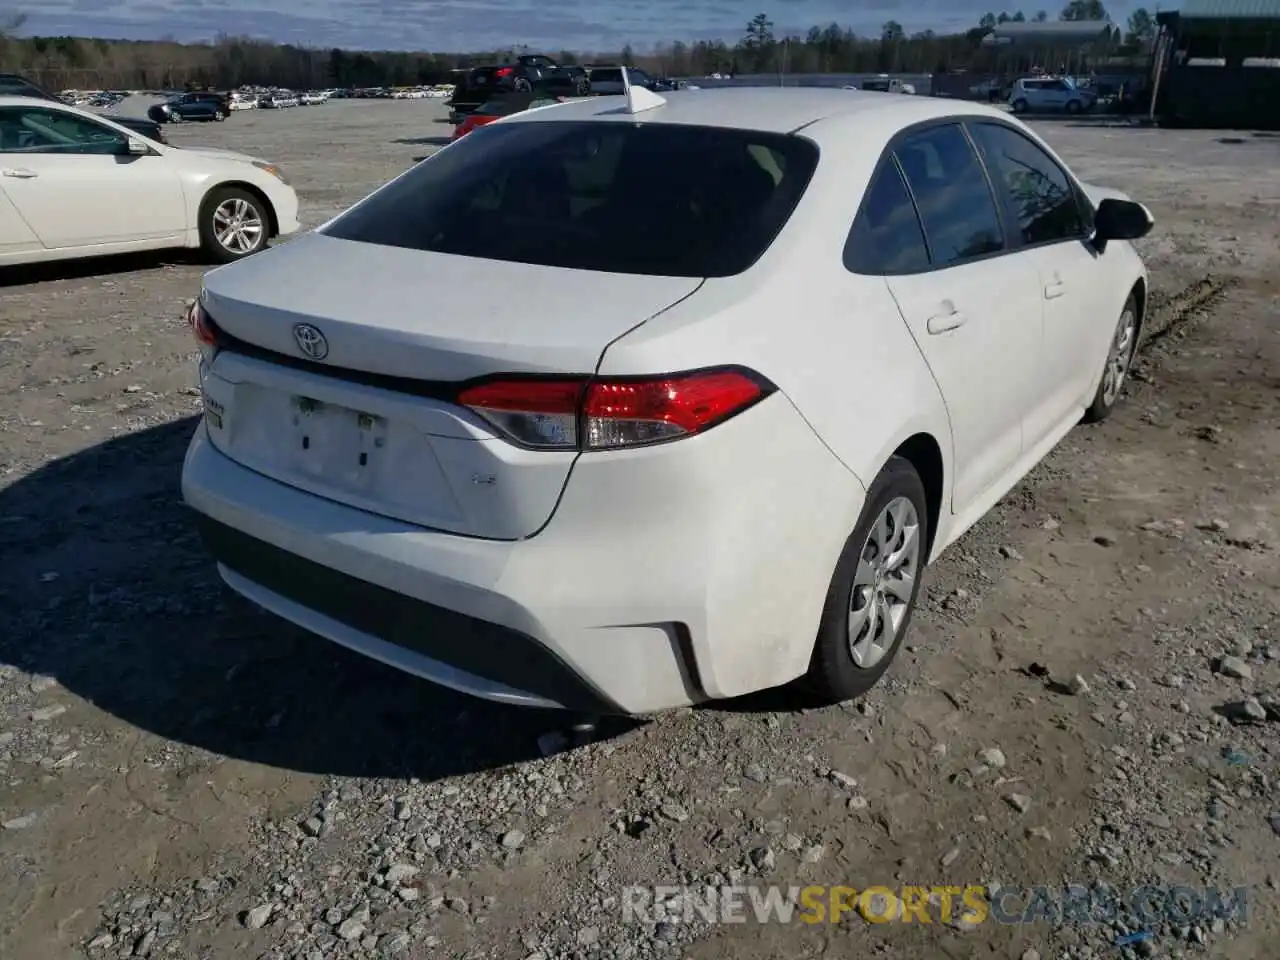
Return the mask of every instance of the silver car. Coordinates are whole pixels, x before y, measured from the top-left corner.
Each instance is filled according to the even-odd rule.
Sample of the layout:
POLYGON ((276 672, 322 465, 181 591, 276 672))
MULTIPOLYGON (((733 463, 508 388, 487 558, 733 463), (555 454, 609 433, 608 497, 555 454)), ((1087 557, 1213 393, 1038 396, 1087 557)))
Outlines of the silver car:
POLYGON ((1060 77, 1021 78, 1013 84, 1008 100, 1015 113, 1064 111, 1068 113, 1077 113, 1090 109, 1097 98, 1092 92, 1079 86, 1071 78, 1060 77))

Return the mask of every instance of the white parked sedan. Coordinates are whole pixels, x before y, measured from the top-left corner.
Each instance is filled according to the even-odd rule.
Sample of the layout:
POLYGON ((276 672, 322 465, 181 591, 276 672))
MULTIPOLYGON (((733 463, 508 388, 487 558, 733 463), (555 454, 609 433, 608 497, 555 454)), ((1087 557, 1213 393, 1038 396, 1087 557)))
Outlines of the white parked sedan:
POLYGON ((0 266, 175 247, 201 248, 214 262, 227 263, 263 249, 271 237, 293 233, 299 228, 297 196, 274 164, 221 150, 176 147, 148 140, 102 116, 60 104, 15 97, 0 97, 0 266))
POLYGON ((510 115, 438 152, 307 237, 209 275, 189 318, 201 345, 205 413, 184 463, 183 488, 226 583, 258 604, 329 639, 441 684, 494 700, 595 712, 643 713, 807 679, 825 699, 859 696, 882 675, 902 642, 925 568, 1081 421, 1104 418, 1116 403, 1141 332, 1147 295, 1146 271, 1130 243, 1153 225, 1143 205, 1083 184, 1029 128, 996 109, 955 101, 814 89, 720 89, 660 96, 634 88, 627 94, 510 115))

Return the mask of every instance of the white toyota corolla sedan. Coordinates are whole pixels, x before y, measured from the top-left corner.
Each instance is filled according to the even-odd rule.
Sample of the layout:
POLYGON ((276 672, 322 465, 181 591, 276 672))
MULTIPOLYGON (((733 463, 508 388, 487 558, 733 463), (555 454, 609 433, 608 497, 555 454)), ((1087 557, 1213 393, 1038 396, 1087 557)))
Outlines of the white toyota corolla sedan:
POLYGON ((297 196, 274 164, 228 151, 167 145, 151 141, 99 115, 57 103, 21 97, 0 97, 0 266, 177 247, 200 248, 214 262, 227 263, 264 249, 270 237, 292 233, 299 229, 297 196))
POLYGON ((802 677, 826 699, 856 697, 882 676, 903 640, 925 569, 1079 422, 1106 417, 1119 395, 1143 326, 1146 270, 1130 243, 1153 226, 1145 206, 1083 183, 1027 126, 994 109, 956 101, 815 89, 729 89, 657 94, 631 92, 511 115, 436 153, 309 236, 209 274, 189 317, 200 344, 205 414, 184 461, 183 490, 226 583, 261 606, 336 642, 440 684, 493 700, 590 712, 642 713, 769 688, 802 677))

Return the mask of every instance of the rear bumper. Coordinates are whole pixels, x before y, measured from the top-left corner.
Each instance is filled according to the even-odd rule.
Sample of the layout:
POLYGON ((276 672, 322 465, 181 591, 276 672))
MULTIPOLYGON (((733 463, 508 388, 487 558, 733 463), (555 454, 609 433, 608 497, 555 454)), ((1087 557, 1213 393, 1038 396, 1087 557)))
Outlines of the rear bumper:
POLYGON ((216 451, 200 425, 183 464, 183 492, 229 585, 268 610, 343 645, 442 685, 491 700, 588 711, 642 714, 787 683, 807 668, 832 569, 861 507, 863 488, 814 435, 785 397, 776 396, 704 436, 644 450, 583 456, 573 470, 560 505, 545 529, 525 541, 493 541, 445 534, 363 512, 262 477, 216 451))
POLYGON ((196 525, 224 580, 239 592, 283 618, 307 623, 314 631, 396 666, 409 665, 408 654, 428 668, 430 677, 462 691, 520 705, 565 707, 591 713, 617 712, 619 708, 581 680, 566 664, 534 639, 519 632, 398 593, 293 555, 267 542, 200 514, 196 525))

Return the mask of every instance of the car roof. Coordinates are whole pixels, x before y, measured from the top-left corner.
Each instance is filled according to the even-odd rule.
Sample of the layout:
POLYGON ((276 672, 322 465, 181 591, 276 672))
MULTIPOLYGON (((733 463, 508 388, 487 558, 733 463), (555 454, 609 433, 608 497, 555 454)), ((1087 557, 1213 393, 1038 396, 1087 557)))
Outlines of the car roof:
POLYGON ((896 129, 925 120, 956 115, 992 115, 1002 117, 1006 114, 986 105, 948 99, 854 91, 833 88, 728 87, 662 92, 663 105, 635 114, 626 113, 624 96, 601 96, 563 103, 553 111, 535 111, 510 116, 505 122, 559 122, 572 121, 653 122, 784 133, 791 133, 820 120, 836 118, 857 119, 877 128, 866 132, 890 135, 896 129))
POLYGON ((48 100, 43 100, 29 96, 4 95, 0 97, 0 107, 20 107, 31 108, 36 102, 42 107, 52 106, 77 112, 82 112, 58 99, 48 100))

